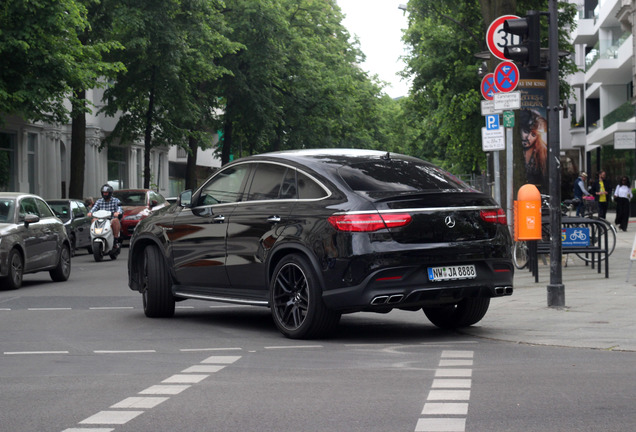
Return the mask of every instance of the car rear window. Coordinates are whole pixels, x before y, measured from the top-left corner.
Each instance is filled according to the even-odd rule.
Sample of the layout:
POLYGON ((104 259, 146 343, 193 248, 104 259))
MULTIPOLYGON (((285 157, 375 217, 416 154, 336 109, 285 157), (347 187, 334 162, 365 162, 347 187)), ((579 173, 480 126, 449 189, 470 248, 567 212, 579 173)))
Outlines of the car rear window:
POLYGON ((392 159, 394 160, 373 160, 340 167, 339 174, 353 191, 373 193, 380 192, 424 192, 454 190, 467 191, 473 191, 468 185, 453 175, 435 166, 422 162, 392 159))

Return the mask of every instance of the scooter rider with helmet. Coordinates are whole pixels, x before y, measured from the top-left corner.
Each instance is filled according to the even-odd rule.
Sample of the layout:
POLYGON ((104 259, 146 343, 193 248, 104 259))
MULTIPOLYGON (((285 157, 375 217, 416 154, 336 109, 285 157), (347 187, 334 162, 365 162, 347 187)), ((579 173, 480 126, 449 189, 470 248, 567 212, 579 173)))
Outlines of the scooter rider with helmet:
POLYGON ((120 200, 113 196, 113 188, 108 184, 104 184, 101 188, 101 198, 97 200, 87 215, 88 217, 92 217, 93 212, 100 210, 104 210, 112 212, 113 217, 111 221, 111 226, 115 240, 114 248, 119 248, 120 238, 119 238, 121 226, 119 218, 123 213, 120 200))

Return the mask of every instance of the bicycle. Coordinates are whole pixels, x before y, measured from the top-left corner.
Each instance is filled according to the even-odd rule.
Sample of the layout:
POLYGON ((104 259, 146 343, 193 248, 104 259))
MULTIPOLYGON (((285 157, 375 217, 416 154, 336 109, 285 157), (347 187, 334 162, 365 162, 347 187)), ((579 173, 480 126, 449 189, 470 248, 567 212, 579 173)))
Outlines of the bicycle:
MULTIPOLYGON (((604 219, 594 215, 597 207, 595 201, 589 200, 584 207, 584 217, 601 222, 601 229, 590 231, 589 246, 600 246, 607 231, 607 241, 608 257, 615 251, 617 231, 613 224, 604 219)), ((514 265, 518 269, 523 269, 528 265, 529 253, 529 249, 526 241, 516 241, 513 246, 512 255, 514 265)), ((560 207, 562 216, 569 217, 572 211, 581 201, 575 198, 562 201, 560 207)), ((546 216, 549 215, 549 196, 542 194, 542 215, 546 216)), ((550 230, 549 225, 545 224, 542 227, 542 241, 550 241, 550 230)), ((576 256, 586 262, 592 262, 593 258, 585 253, 576 253, 576 256)), ((601 260, 605 260, 605 255, 601 255, 601 260)))

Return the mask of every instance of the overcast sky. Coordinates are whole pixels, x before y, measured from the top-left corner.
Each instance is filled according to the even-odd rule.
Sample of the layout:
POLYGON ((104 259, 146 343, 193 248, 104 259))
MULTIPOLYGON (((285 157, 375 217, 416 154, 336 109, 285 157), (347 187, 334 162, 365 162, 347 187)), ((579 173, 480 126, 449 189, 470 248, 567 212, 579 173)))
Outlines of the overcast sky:
POLYGON ((405 47, 401 40, 402 30, 407 28, 408 21, 404 11, 397 8, 401 4, 405 4, 407 0, 336 0, 345 16, 343 23, 351 35, 357 35, 360 40, 361 48, 366 56, 366 62, 362 64, 362 68, 372 74, 377 74, 381 80, 389 82, 392 86, 385 88, 386 93, 392 97, 405 96, 408 92, 408 84, 395 74, 404 69, 404 63, 398 59, 404 52, 405 47))

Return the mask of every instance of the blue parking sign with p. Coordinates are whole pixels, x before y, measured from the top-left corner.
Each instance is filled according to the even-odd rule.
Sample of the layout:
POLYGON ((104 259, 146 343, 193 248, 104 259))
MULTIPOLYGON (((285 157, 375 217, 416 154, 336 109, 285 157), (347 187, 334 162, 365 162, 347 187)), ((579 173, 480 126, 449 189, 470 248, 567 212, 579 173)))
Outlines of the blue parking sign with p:
POLYGON ((486 129, 489 130, 495 130, 499 129, 500 126, 499 121, 499 114, 495 114, 493 115, 486 115, 486 129))

